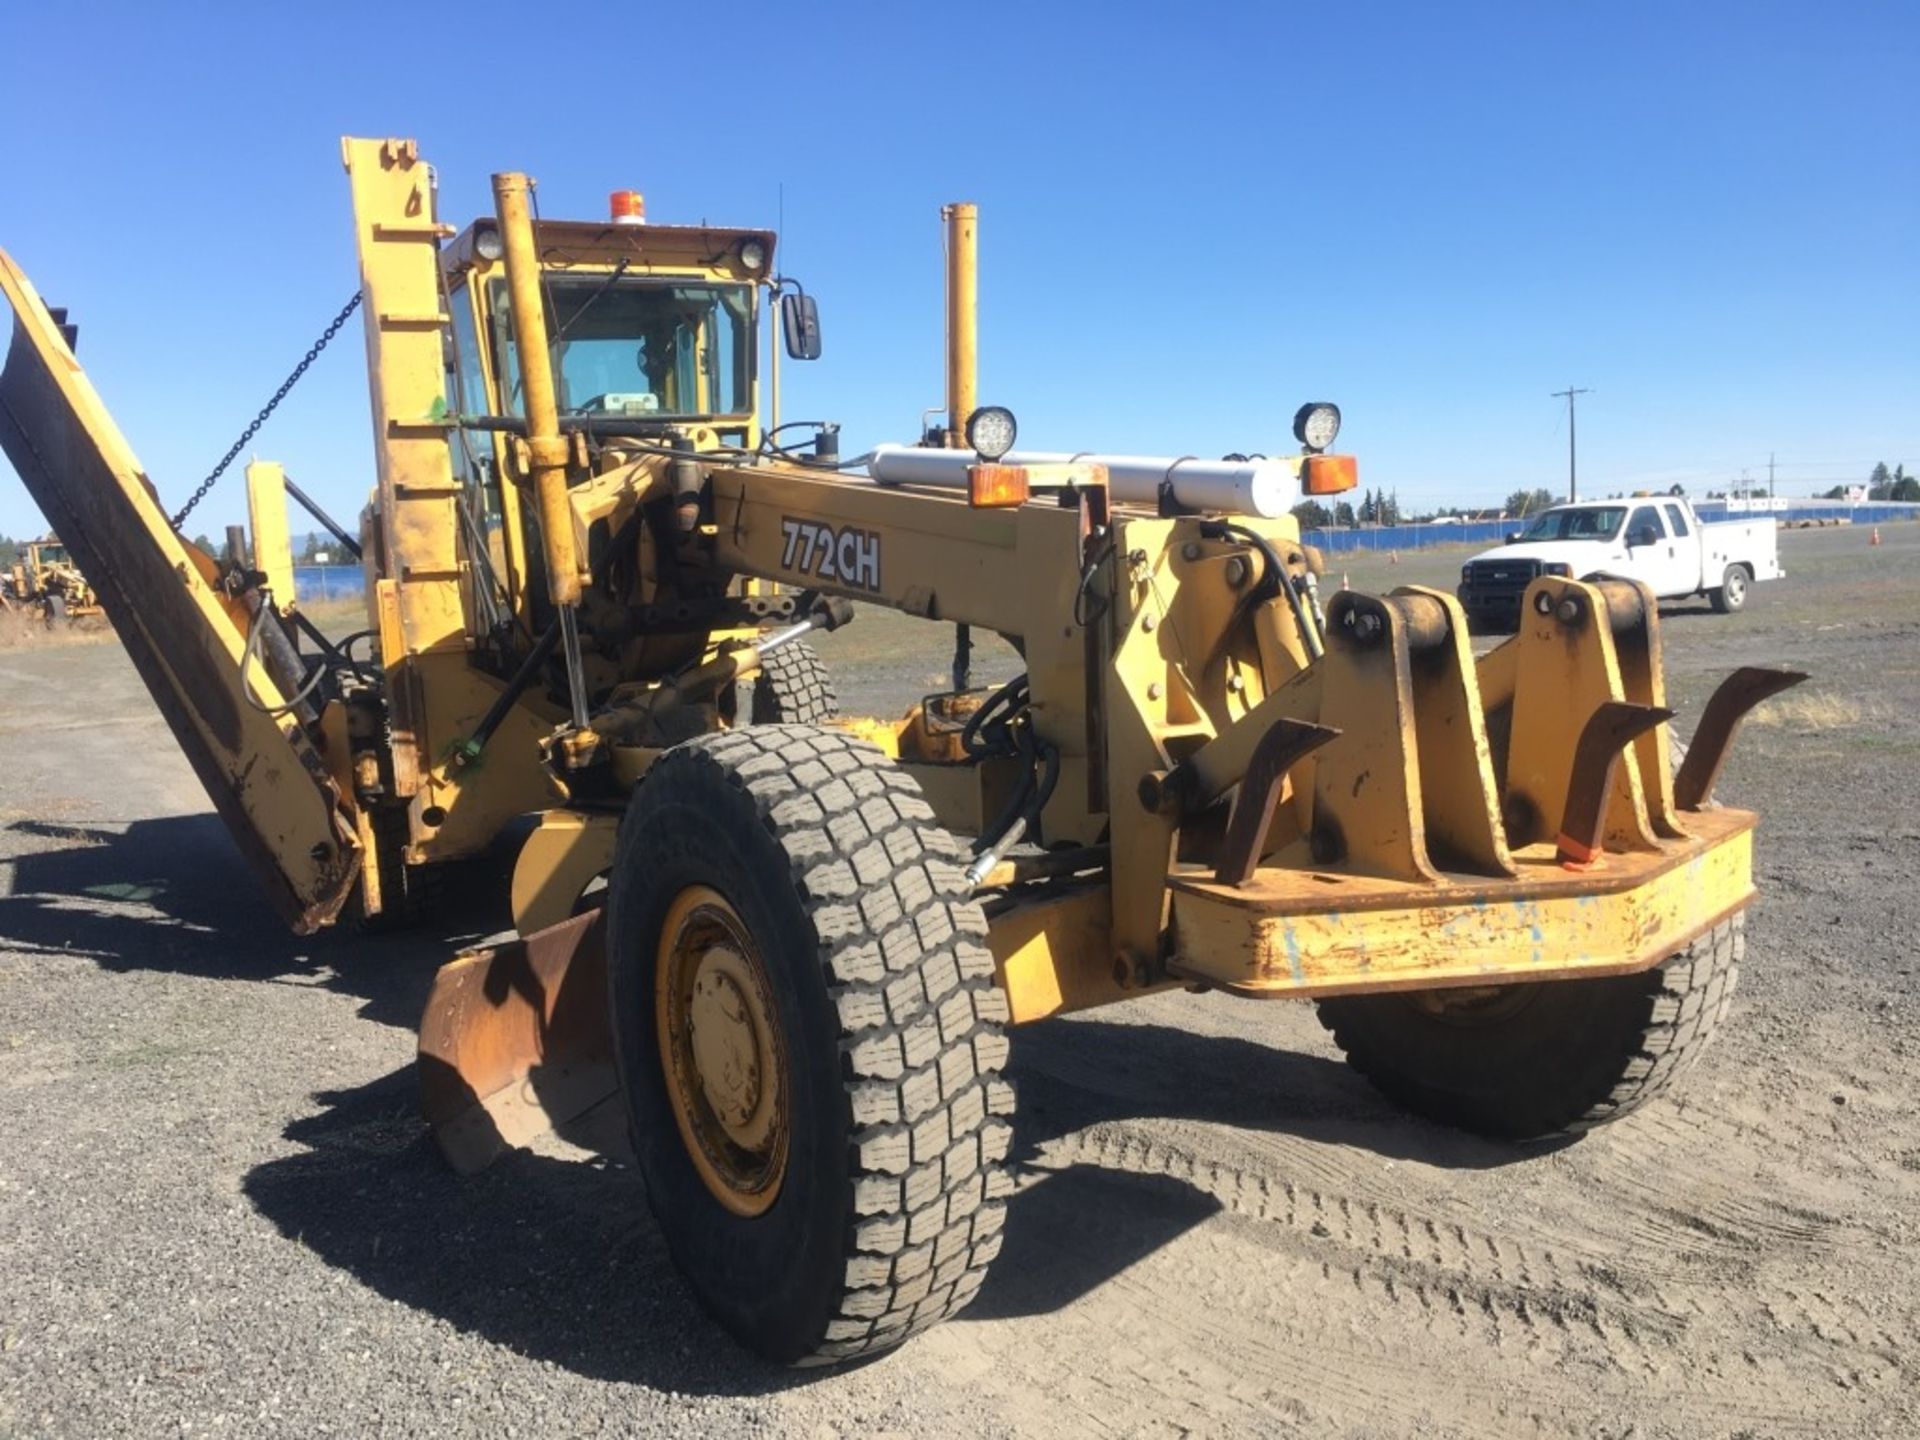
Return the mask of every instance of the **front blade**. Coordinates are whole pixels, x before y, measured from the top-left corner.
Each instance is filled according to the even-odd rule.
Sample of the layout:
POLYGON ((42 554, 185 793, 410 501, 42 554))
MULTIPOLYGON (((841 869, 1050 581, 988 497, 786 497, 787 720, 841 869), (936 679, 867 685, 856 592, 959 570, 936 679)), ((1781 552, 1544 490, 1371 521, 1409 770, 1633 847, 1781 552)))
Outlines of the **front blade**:
POLYGON ((603 912, 597 910, 502 944, 463 953, 438 971, 419 1030, 422 1110, 446 1159, 461 1173, 477 1172, 505 1152, 576 1121, 618 1094, 608 1014, 603 912))

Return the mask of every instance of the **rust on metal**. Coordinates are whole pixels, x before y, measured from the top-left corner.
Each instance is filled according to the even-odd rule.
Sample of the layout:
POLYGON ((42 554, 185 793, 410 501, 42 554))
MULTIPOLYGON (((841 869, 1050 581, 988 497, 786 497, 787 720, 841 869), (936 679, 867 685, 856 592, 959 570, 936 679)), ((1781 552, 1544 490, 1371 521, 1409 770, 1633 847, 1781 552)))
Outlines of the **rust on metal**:
POLYGON ((1576 745, 1556 847, 1559 863, 1570 868, 1586 868, 1597 862, 1603 850, 1606 813, 1623 747, 1673 716, 1671 710, 1624 701, 1608 701, 1597 708, 1585 724, 1576 745))
POLYGON ((461 1173, 477 1172, 504 1152, 579 1119, 618 1093, 609 1023, 602 911, 595 910, 519 939, 462 954, 438 971, 420 1026, 419 1057, 422 1110, 446 1159, 461 1173))
POLYGON ((1689 818, 1690 837, 1656 852, 1609 852, 1604 869, 1570 872, 1560 864, 1554 845, 1542 842, 1514 852, 1520 878, 1448 876, 1436 885, 1312 868, 1302 844, 1283 851, 1244 887, 1217 884, 1210 872, 1171 876, 1177 949, 1167 964, 1169 975, 1253 998, 1288 998, 1547 980, 1635 971, 1656 964, 1752 900, 1752 813, 1720 808, 1689 818))
POLYGON ((1339 730, 1283 717, 1277 720, 1258 743, 1238 793, 1218 855, 1215 878, 1219 884, 1244 885, 1258 868, 1262 845, 1272 821, 1289 770, 1302 757, 1339 736, 1339 730))
POLYGON ((1744 666, 1727 677, 1711 696, 1674 782, 1675 803, 1680 810, 1699 811, 1710 801, 1712 792, 1737 729, 1747 713, 1763 701, 1809 679, 1805 672, 1744 666))

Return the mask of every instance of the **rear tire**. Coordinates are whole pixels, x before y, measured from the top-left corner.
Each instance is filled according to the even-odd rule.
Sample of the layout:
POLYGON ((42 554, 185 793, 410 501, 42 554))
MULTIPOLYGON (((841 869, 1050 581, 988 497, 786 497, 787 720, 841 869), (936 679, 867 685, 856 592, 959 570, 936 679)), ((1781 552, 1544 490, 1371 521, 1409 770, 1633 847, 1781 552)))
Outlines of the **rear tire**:
POLYGON ((843 734, 802 725, 764 725, 706 735, 667 751, 639 784, 620 830, 609 895, 609 984, 615 1046, 641 1173, 672 1257, 705 1307, 738 1341, 776 1362, 827 1363, 882 1351, 966 1306, 1001 1244, 1013 1091, 1001 1078, 1008 1007, 996 981, 984 914, 966 893, 963 845, 940 827, 912 779, 874 747, 843 734), (714 1019, 714 975, 746 999, 714 1019), (729 1070, 714 1069, 716 1023, 734 1037, 729 1070), (683 946, 692 914, 708 927, 683 946))
POLYGON ((803 639, 779 647, 765 656, 753 680, 750 714, 751 724, 820 724, 838 717, 839 709, 828 668, 816 650, 803 639))
POLYGON ((69 609, 65 596, 57 593, 47 595, 45 622, 50 629, 69 621, 69 609))
POLYGON ((1656 968, 1628 975, 1489 988, 1489 993, 1449 1007, 1445 990, 1330 998, 1318 1002, 1319 1017, 1351 1064, 1391 1099, 1427 1118, 1489 1136, 1522 1141, 1577 1134, 1628 1113, 1662 1091, 1694 1064, 1728 1010, 1744 951, 1744 915, 1735 915, 1656 968))
POLYGON ((1722 585, 1711 593, 1711 602, 1715 611, 1726 614, 1740 610, 1746 602, 1750 581, 1745 567, 1738 564, 1728 565, 1723 575, 1722 585))

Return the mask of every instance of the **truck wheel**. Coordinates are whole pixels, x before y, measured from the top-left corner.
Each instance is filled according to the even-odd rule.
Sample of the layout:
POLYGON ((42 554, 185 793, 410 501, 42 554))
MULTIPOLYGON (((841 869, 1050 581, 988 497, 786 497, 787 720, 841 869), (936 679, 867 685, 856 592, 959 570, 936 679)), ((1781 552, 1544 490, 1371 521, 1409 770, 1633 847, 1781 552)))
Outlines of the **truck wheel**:
POLYGON ((51 629, 70 619, 66 597, 58 593, 51 593, 46 598, 45 624, 51 629))
POLYGON ((766 725, 705 735, 667 751, 638 785, 619 832, 609 896, 609 986, 616 1054, 648 1200, 677 1265, 706 1309, 740 1342, 776 1362, 826 1363, 882 1351, 967 1305, 1001 1244, 1013 1091, 1001 1077, 1008 1010, 986 942, 987 922, 962 878, 963 845, 938 826, 913 780, 869 743, 807 725, 766 725))
POLYGON ((1489 1136, 1522 1141, 1579 1133, 1628 1113, 1659 1093, 1695 1062, 1728 1010, 1744 951, 1744 917, 1736 914, 1657 967, 1632 975, 1490 987, 1331 998, 1318 1002, 1319 1017, 1349 1062, 1391 1099, 1425 1117, 1489 1136))
POLYGON ((1721 586, 1711 593, 1711 602, 1715 611, 1723 614, 1735 612, 1742 608, 1747 598, 1749 583, 1749 578, 1745 567, 1739 564, 1731 564, 1724 572, 1721 586))
POLYGON ((838 717, 838 703, 825 662, 814 648, 803 640, 788 643, 765 656, 758 672, 754 677, 750 710, 751 723, 758 725, 788 723, 817 724, 838 717))

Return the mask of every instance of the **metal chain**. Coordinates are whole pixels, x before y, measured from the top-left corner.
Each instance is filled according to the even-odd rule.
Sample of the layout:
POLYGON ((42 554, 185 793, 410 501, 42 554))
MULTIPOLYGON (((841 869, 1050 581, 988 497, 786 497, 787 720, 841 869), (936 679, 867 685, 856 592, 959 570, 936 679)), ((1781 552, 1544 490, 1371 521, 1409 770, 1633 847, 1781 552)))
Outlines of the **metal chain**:
POLYGON ((172 518, 172 526, 177 531, 182 527, 187 517, 257 433, 316 359, 327 347, 361 303, 362 291, 356 291, 240 436, 172 518))

